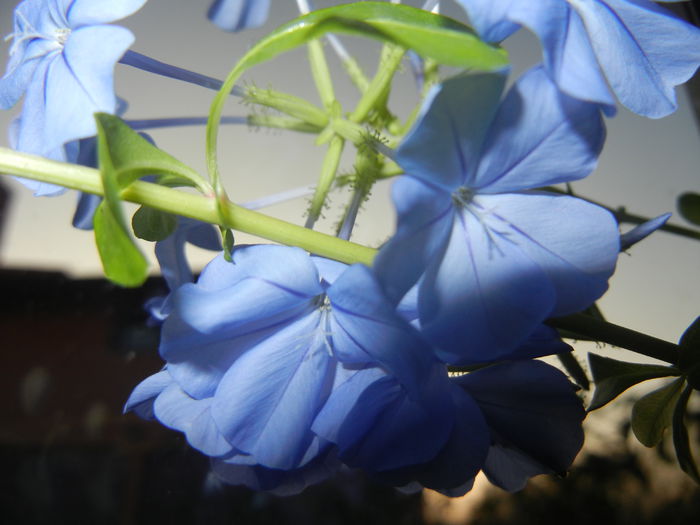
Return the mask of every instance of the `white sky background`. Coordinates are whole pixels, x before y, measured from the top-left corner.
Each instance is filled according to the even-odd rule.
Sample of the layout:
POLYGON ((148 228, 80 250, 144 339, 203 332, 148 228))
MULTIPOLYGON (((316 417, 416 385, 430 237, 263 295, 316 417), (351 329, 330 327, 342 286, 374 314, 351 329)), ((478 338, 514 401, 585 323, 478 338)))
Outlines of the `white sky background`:
MULTIPOLYGON (((700 138, 684 89, 679 89, 679 112, 656 122, 622 111, 608 123, 608 140, 597 171, 573 188, 580 194, 613 206, 626 205, 630 212, 651 216, 675 210, 675 198, 684 191, 700 191, 700 138)), ((673 341, 700 312, 700 242, 687 240, 665 233, 659 233, 631 250, 631 256, 623 254, 609 291, 600 304, 611 321, 673 341)), ((238 57, 268 31, 297 14, 294 0, 273 0, 273 16, 264 28, 233 35, 219 31, 204 18, 209 0, 150 0, 142 11, 121 23, 137 35, 133 49, 152 57, 222 79, 238 57)), ((18 182, 2 178, 11 191, 10 211, 0 245, 0 265, 5 268, 39 268, 65 272, 74 276, 97 276, 102 270, 90 233, 73 229, 70 224, 76 200, 74 191, 57 198, 36 198, 18 182)), ((221 164, 229 197, 240 202, 315 182, 325 149, 314 146, 311 135, 227 127, 221 135, 221 164)), ((116 76, 117 93, 129 102, 128 118, 206 116, 213 92, 118 65, 116 76)), ((253 69, 245 78, 261 87, 270 86, 318 100, 306 65, 305 50, 299 50, 253 69)), ((391 234, 394 221, 386 184, 378 187, 360 219, 353 240, 377 246, 391 234)), ((152 132, 158 145, 184 162, 204 172, 204 127, 152 132)), ((538 42, 523 31, 507 42, 516 72, 539 58, 538 42)), ((407 111, 417 100, 411 77, 407 72, 395 82, 397 98, 394 109, 407 111)), ((374 73, 378 45, 344 37, 369 74, 374 73)), ((336 88, 349 111, 357 97, 329 49, 328 55, 337 74, 336 88)), ((271 208, 268 212, 288 220, 303 224, 304 199, 271 208)), ((14 1, 0 0, 0 34, 10 34, 14 1)), ((340 217, 340 209, 329 209, 321 227, 329 232, 340 217)), ((192 251, 194 266, 200 268, 213 256, 209 252, 192 251)), ((232 99, 225 114, 246 115, 249 110, 232 99)), ((14 112, 0 112, 0 127, 5 131, 14 112)), ((4 71, 9 42, 1 46, 0 71, 4 71)), ((352 165, 352 155, 346 155, 342 166, 348 171, 352 165)), ((332 201, 343 204, 347 196, 338 193, 332 201)), ((448 13, 461 17, 459 9, 449 5, 448 13)), ((251 242, 252 238, 238 235, 238 241, 251 242)), ((7 145, 6 133, 2 135, 0 145, 7 145)), ((145 251, 152 254, 152 246, 145 245, 145 251)), ((672 221, 684 224, 676 214, 672 221)), ((318 1, 320 7, 333 3, 318 1)))

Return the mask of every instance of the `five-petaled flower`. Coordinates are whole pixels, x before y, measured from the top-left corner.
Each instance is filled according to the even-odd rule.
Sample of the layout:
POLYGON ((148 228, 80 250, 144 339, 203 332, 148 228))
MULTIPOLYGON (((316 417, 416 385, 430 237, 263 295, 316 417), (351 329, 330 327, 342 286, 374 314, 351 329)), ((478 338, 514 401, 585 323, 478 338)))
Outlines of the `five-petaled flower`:
POLYGON ((592 171, 603 143, 604 129, 597 107, 560 94, 540 67, 522 77, 499 104, 506 73, 458 76, 435 88, 426 101, 423 114, 397 150, 396 160, 407 173, 394 184, 393 197, 398 213, 397 232, 380 251, 374 265, 390 297, 397 303, 418 282, 418 316, 423 335, 439 349, 440 358, 449 363, 487 362, 509 357, 548 317, 569 314, 583 309, 601 296, 614 269, 619 248, 617 224, 610 212, 576 198, 534 190, 553 184, 582 178, 592 171))
MULTIPOLYGON (((98 111, 114 113, 118 105, 113 84, 113 71, 116 63, 133 42, 133 35, 127 29, 107 24, 131 14, 138 10, 147 0, 26 0, 15 8, 13 41, 6 73, 0 80, 0 109, 10 109, 24 94, 24 105, 14 134, 13 147, 19 150, 60 160, 68 159, 64 148, 66 143, 94 135, 96 131, 93 114, 98 111)), ((38 194, 50 194, 60 192, 61 188, 45 184, 38 194)))

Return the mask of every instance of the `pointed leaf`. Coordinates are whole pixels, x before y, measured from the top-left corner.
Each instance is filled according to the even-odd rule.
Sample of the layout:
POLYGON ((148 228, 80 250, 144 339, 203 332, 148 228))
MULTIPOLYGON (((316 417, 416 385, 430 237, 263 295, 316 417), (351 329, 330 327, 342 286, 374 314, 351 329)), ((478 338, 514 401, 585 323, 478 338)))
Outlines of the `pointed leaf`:
POLYGON ((104 137, 105 143, 121 189, 141 177, 149 175, 160 175, 158 183, 170 186, 193 186, 201 189, 208 185, 203 178, 194 170, 156 147, 116 116, 104 113, 97 113, 95 117, 97 121, 99 131, 104 137))
POLYGON ((587 411, 599 409, 629 388, 641 382, 651 379, 670 376, 677 376, 681 374, 676 368, 657 365, 642 364, 625 362, 589 353, 589 364, 595 385, 595 391, 587 411))
POLYGON ((145 206, 141 206, 135 213, 132 218, 132 225, 134 233, 137 237, 145 240, 155 242, 163 240, 173 233, 177 225, 177 217, 171 214, 145 206))
POLYGON ((464 68, 483 70, 492 70, 508 65, 507 52, 502 48, 482 42, 471 28, 452 19, 409 6, 384 2, 357 2, 314 11, 281 26, 251 49, 237 66, 244 69, 320 37, 329 32, 351 34, 368 37, 395 44, 414 51, 425 58, 430 58, 441 64, 464 68))
POLYGON ((700 225, 700 194, 688 192, 683 194, 678 198, 677 205, 681 216, 686 220, 696 225, 700 225))
POLYGON ((688 381, 693 388, 700 390, 700 316, 689 327, 682 336, 679 342, 679 367, 687 376, 688 381))
POLYGON ((677 404, 673 414, 673 438, 674 446, 679 464, 682 470, 692 478, 695 482, 700 484, 700 473, 694 460, 690 446, 688 431, 684 419, 688 401, 693 390, 691 386, 687 386, 683 392, 677 404))
POLYGON ((97 246, 106 277, 118 284, 128 287, 140 286, 146 279, 148 271, 148 263, 119 219, 107 203, 107 201, 103 201, 98 207, 94 216, 94 232, 97 246))
POLYGON ((631 426, 636 437, 642 444, 648 447, 654 447, 661 441, 665 429, 671 425, 675 408, 681 395, 685 379, 681 377, 665 386, 650 393, 639 399, 635 404, 632 411, 631 426))
POLYGON ((101 121, 97 118, 97 129, 98 159, 104 194, 104 199, 97 208, 94 215, 94 230, 95 240, 106 277, 114 282, 123 286, 132 287, 138 286, 145 281, 148 270, 148 264, 145 258, 136 245, 130 233, 122 208, 120 194, 120 187, 108 144, 108 138, 101 125, 101 121))

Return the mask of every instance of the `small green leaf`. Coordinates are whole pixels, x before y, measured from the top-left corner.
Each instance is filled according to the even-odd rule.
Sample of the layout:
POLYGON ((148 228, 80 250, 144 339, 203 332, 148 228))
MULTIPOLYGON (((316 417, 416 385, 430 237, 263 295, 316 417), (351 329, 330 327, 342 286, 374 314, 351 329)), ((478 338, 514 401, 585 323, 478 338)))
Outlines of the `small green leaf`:
POLYGON ((638 400, 633 407, 631 421, 632 430, 639 441, 647 447, 654 447, 662 440, 664 430, 671 425, 674 411, 682 392, 685 378, 680 377, 667 385, 648 394, 638 400))
POLYGON ((594 394, 587 411, 595 410, 605 405, 629 388, 641 382, 651 379, 670 376, 677 376, 681 374, 676 368, 658 365, 642 364, 626 362, 600 356, 589 352, 589 364, 595 386, 594 394))
POLYGON ((700 194, 688 192, 681 195, 677 201, 677 206, 682 217, 686 220, 696 225, 700 225, 700 194))
POLYGON ((700 316, 686 329, 679 342, 679 369, 687 375, 688 381, 693 388, 700 390, 700 316))
POLYGON ((163 240, 172 234, 177 225, 177 217, 171 214, 145 206, 141 206, 135 213, 132 218, 132 225, 134 233, 137 237, 149 241, 155 242, 163 240))
POLYGON ((137 179, 149 175, 158 175, 160 184, 168 186, 193 186, 204 190, 207 185, 206 181, 194 170, 156 147, 131 128, 117 116, 104 113, 96 113, 95 117, 98 125, 98 132, 104 136, 105 140, 104 144, 111 160, 120 188, 124 188, 137 179))
POLYGON ((688 431, 685 422, 685 415, 688 401, 693 390, 691 386, 687 386, 683 392, 677 404, 673 414, 673 420, 672 425, 674 446, 679 464, 682 470, 688 474, 696 483, 700 483, 700 473, 694 460, 690 446, 688 431))
POLYGON ((239 63, 238 67, 245 69, 329 33, 345 33, 368 37, 395 44, 414 51, 421 56, 432 59, 441 64, 457 67, 484 70, 492 70, 508 65, 507 52, 502 48, 482 42, 471 28, 450 18, 405 5, 369 1, 341 5, 317 10, 282 25, 252 48, 239 63))
POLYGON ((94 232, 98 250, 106 276, 115 283, 128 287, 140 286, 146 279, 148 271, 148 263, 127 231, 104 200, 98 207, 94 216, 94 232))

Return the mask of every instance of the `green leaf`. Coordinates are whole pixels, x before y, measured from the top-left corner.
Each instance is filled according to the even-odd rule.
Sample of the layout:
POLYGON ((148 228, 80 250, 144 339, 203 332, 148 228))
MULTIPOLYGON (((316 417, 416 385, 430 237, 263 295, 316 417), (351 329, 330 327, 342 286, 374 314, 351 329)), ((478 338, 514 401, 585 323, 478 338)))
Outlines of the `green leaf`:
POLYGON ((565 353, 557 354, 558 359, 568 374, 572 377, 576 384, 584 390, 588 390, 590 387, 590 382, 585 371, 579 362, 573 354, 569 352, 570 353, 565 353))
POLYGON ((98 136, 97 137, 99 166, 104 192, 104 199, 95 212, 94 221, 94 230, 95 240, 106 277, 114 282, 123 286, 131 287, 138 286, 145 281, 148 271, 148 264, 145 258, 136 245, 131 235, 122 210, 120 195, 121 188, 111 154, 108 136, 103 129, 101 120, 97 119, 98 136))
POLYGON ((687 375, 688 381, 693 388, 700 390, 700 317, 698 317, 686 330, 680 339, 679 344, 679 367, 681 371, 687 375))
POLYGON ((134 233, 137 237, 145 240, 155 242, 163 240, 172 234, 177 225, 177 217, 171 214, 145 206, 141 206, 135 213, 132 218, 132 225, 134 233))
POLYGON ((385 2, 357 2, 314 11, 282 25, 252 48, 237 65, 243 69, 267 60, 330 32, 351 34, 368 37, 395 44, 414 51, 421 56, 432 59, 441 64, 457 67, 484 70, 492 70, 508 65, 507 51, 499 47, 482 42, 471 28, 450 18, 404 5, 385 2))
POLYGON ((677 376, 681 374, 676 368, 658 365, 642 364, 626 362, 600 356, 589 352, 589 364, 595 386, 594 394, 587 411, 595 410, 605 405, 629 388, 641 382, 651 379, 670 376, 677 376))
POLYGON ((692 478, 696 483, 700 483, 700 473, 694 460, 690 446, 688 431, 685 422, 685 415, 688 401, 693 390, 691 386, 687 386, 683 392, 674 410, 672 425, 674 446, 679 464, 682 470, 692 478))
POLYGON ((688 192, 681 195, 677 201, 677 206, 682 217, 686 220, 696 225, 700 225, 700 194, 688 192))
POLYGON ((105 274, 111 281, 126 287, 134 287, 142 285, 148 275, 148 263, 119 219, 112 211, 105 200, 98 207, 94 216, 94 232, 98 250, 103 266, 105 274))
POLYGON ((671 425, 674 411, 682 392, 685 378, 680 377, 667 385, 648 394, 638 400, 633 407, 631 421, 632 430, 639 441, 647 447, 654 447, 662 440, 664 430, 671 425))
POLYGON ((168 186, 193 186, 207 192, 208 184, 196 171, 159 149, 131 128, 117 116, 104 113, 96 113, 95 117, 98 125, 98 131, 105 139, 104 146, 111 160, 115 175, 121 188, 142 177, 149 175, 158 175, 160 184, 168 186))

